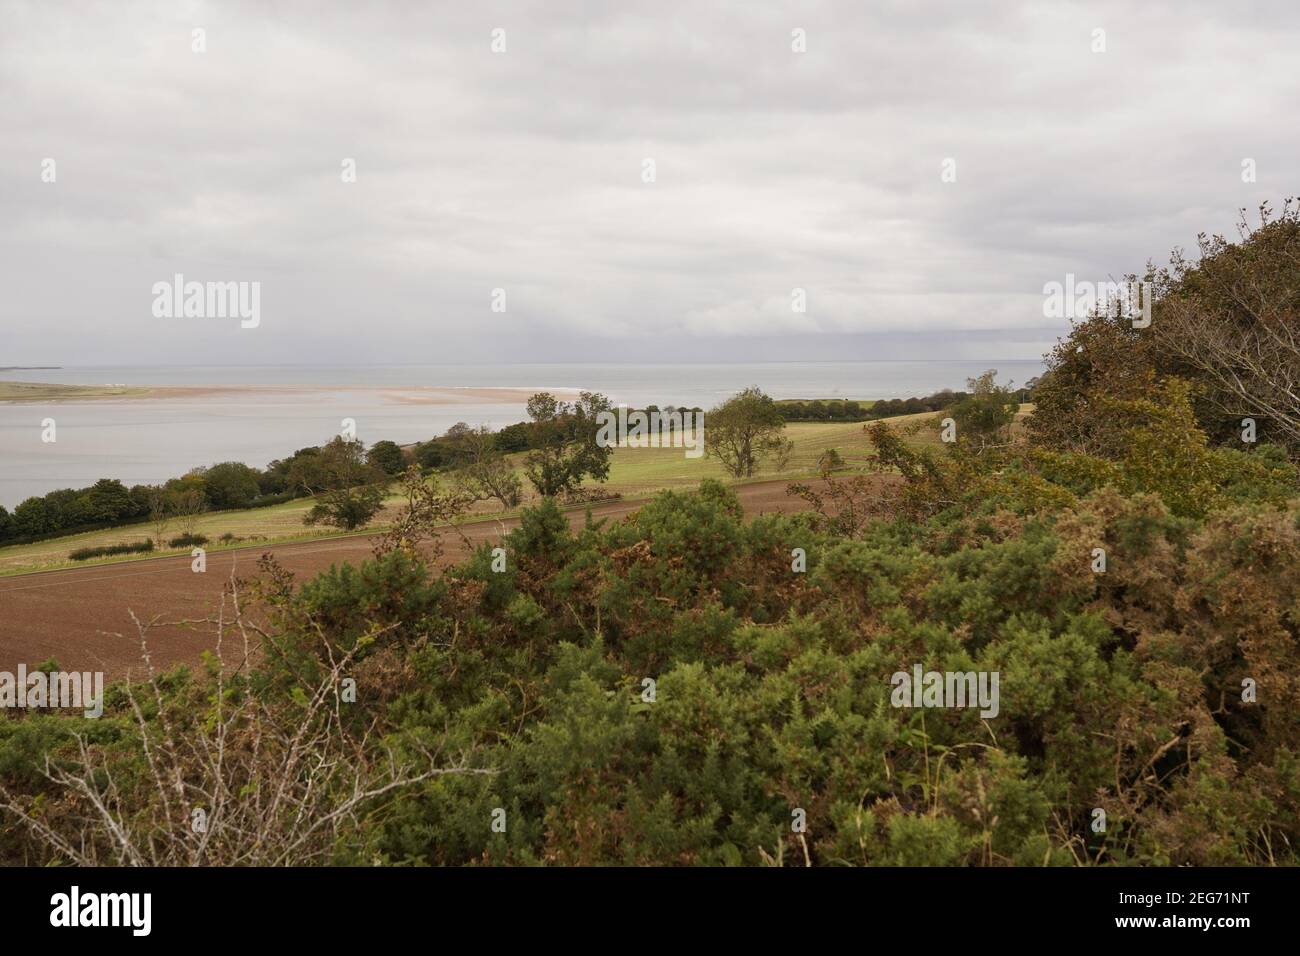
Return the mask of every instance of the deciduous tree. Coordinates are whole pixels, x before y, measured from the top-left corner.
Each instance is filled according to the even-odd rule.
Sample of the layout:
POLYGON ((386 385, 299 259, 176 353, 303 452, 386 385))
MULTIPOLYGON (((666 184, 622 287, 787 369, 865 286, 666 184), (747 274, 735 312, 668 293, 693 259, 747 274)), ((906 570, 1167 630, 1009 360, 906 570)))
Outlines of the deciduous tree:
POLYGON ((704 442, 707 454, 717 459, 731 476, 736 478, 752 476, 760 461, 766 457, 778 457, 789 448, 784 435, 784 421, 777 404, 756 386, 745 389, 709 412, 706 417, 704 442))

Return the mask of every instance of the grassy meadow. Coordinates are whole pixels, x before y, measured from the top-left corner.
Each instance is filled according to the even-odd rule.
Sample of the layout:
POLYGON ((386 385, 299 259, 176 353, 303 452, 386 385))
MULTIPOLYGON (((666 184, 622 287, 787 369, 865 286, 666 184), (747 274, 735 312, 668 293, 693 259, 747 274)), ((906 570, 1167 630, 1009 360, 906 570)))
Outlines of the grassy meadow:
MULTIPOLYGON (((194 523, 194 532, 209 538, 208 551, 292 541, 342 536, 343 532, 305 526, 302 519, 313 503, 309 498, 263 508, 214 512, 201 515, 194 523), (227 544, 218 540, 227 533, 236 538, 227 544)), ((614 450, 609 479, 599 486, 630 500, 648 497, 661 489, 694 487, 705 478, 728 479, 720 463, 707 456, 687 459, 682 448, 618 448, 614 450)), ((188 553, 189 548, 156 550, 150 554, 137 554, 79 561, 71 561, 67 555, 75 549, 139 542, 157 537, 152 524, 142 523, 92 531, 33 543, 0 548, 0 576, 55 569, 142 560, 164 555, 188 553)), ((844 460, 847 472, 862 468, 872 450, 861 423, 793 423, 785 426, 785 434, 795 445, 786 467, 778 472, 769 463, 747 482, 814 475, 819 457, 829 448, 835 448, 844 460)), ((386 525, 403 502, 400 496, 391 495, 369 530, 386 525)), ((935 417, 931 412, 887 420, 895 427, 904 427, 916 421, 935 417)), ((918 444, 938 443, 935 432, 923 429, 911 438, 918 444)), ((502 516, 500 508, 484 502, 474 514, 485 516, 502 516)), ((164 534, 164 540, 178 537, 183 531, 174 520, 164 534)), ((525 453, 518 453, 511 458, 522 474, 525 453)))

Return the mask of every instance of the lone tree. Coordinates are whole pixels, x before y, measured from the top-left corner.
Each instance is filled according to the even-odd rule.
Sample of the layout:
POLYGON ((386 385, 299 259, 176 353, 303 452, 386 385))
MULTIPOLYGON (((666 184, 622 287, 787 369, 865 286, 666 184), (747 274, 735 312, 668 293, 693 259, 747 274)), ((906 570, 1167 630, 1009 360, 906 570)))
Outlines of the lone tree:
POLYGON ((843 459, 835 448, 828 448, 822 453, 817 462, 818 470, 825 478, 835 471, 844 468, 845 464, 843 459))
POLYGON ((309 474, 303 474, 305 488, 317 498, 313 506, 304 517, 304 523, 310 525, 321 523, 352 531, 368 523, 382 507, 387 476, 378 466, 368 461, 362 441, 336 437, 323 447, 309 474))
POLYGON ((457 459, 463 462, 456 473, 460 488, 476 500, 498 499, 505 508, 517 507, 522 497, 522 482, 498 445, 495 434, 489 427, 480 425, 457 436, 457 459))
POLYGON ((194 486, 175 491, 169 495, 169 504, 170 512, 178 521, 182 534, 187 537, 194 537, 200 516, 208 509, 208 502, 202 491, 194 486))
POLYGON ((326 524, 345 530, 354 530, 367 524, 382 507, 384 496, 384 490, 376 484, 350 488, 331 489, 318 495, 315 503, 304 517, 304 523, 309 525, 326 524))
POLYGON ((560 402, 554 395, 545 392, 534 394, 528 401, 530 452, 526 459, 526 474, 538 493, 545 497, 552 497, 577 487, 586 475, 603 482, 608 476, 613 447, 600 447, 597 441, 599 412, 611 410, 610 402, 604 395, 583 391, 576 402, 560 402))
POLYGON ((792 443, 783 437, 784 420, 776 403, 757 387, 748 387, 714 409, 706 415, 705 446, 707 454, 717 458, 730 475, 735 478, 752 476, 761 458, 771 457, 782 463, 788 459, 792 443))
POLYGON ((996 383, 997 370, 988 370, 976 378, 968 379, 967 384, 970 393, 953 406, 952 415, 957 425, 957 439, 980 452, 991 446, 1007 443, 1010 437, 1010 426, 1014 419, 1018 405, 1015 393, 996 383))
POLYGON ((161 550, 165 540, 165 536, 173 515, 172 507, 168 495, 162 487, 153 487, 148 493, 149 521, 152 527, 157 545, 161 550))

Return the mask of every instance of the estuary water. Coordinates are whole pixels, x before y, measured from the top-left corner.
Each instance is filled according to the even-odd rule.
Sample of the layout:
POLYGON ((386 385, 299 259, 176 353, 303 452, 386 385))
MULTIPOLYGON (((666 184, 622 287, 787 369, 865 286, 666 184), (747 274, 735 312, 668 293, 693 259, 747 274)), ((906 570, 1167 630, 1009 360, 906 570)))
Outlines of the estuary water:
POLYGON ((617 403, 699 406, 707 409, 746 386, 757 385, 775 398, 902 398, 964 387, 967 379, 993 367, 1000 381, 1020 385, 1043 371, 1039 361, 969 361, 638 365, 588 364, 317 366, 70 367, 55 369, 0 369, 0 380, 92 385, 246 386, 250 389, 164 398, 0 403, 0 504, 12 509, 20 500, 59 488, 86 486, 105 476, 130 484, 159 482, 199 465, 235 460, 261 467, 304 446, 322 443, 338 433, 344 418, 355 419, 358 437, 369 443, 385 438, 404 444, 436 436, 458 421, 498 427, 525 419, 523 397, 530 391, 587 389, 604 393, 617 403), (424 404, 405 401, 399 389, 432 386, 453 389, 526 389, 515 402, 454 395, 446 404, 424 404), (42 422, 49 417, 56 421, 57 441, 42 442, 42 422), (262 391, 251 386, 297 386, 292 389, 262 391))

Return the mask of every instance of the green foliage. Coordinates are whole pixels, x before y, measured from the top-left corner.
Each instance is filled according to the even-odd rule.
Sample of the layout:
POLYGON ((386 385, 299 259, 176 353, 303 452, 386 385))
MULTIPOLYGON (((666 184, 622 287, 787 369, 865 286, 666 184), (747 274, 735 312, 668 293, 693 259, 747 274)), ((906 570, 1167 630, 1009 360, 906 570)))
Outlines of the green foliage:
MULTIPOLYGON (((498 573, 488 548, 445 575, 435 575, 413 549, 399 548, 358 566, 337 566, 298 587, 276 571, 263 595, 272 649, 248 678, 258 694, 300 708, 302 689, 348 653, 359 693, 338 733, 362 733, 409 756, 463 754, 490 774, 441 776, 388 794, 354 822, 338 861, 414 864, 869 865, 1253 864, 1295 863, 1300 837, 1300 686, 1290 676, 1300 671, 1300 511, 1250 504, 1179 518, 1154 495, 1126 495, 1112 485, 1082 494, 1075 504, 1031 513, 1000 509, 944 512, 920 524, 867 523, 846 539, 802 517, 765 516, 747 523, 732 491, 710 481, 697 493, 664 492, 623 523, 572 530, 553 499, 529 510, 506 539, 507 571, 498 573), (902 709, 890 705, 890 675, 916 664, 928 669, 1000 672, 1000 714, 983 720, 974 709, 902 709), (1257 679, 1268 700, 1260 706, 1238 701, 1243 677, 1257 679), (790 573, 790 548, 796 541, 809 555, 806 574, 790 573), (1089 830, 1091 809, 1100 805, 1113 823, 1104 835, 1089 830), (1108 554, 1105 574, 1093 573, 1090 553, 1100 545, 1108 554), (498 807, 508 822, 503 834, 488 825, 498 807), (799 810, 807 830, 791 828, 799 810)), ((35 801, 47 785, 35 771, 47 754, 71 755, 70 718, 0 721, 0 784, 35 801)), ((95 731, 118 780, 140 773, 143 757, 122 734, 129 707, 120 696, 95 731)), ((14 830, 0 844, 6 858, 57 859, 14 830)))
POLYGON ((1008 440, 1010 424, 1014 418, 1017 405, 1014 395, 1006 388, 996 385, 996 370, 989 370, 974 379, 968 380, 969 394, 957 401, 952 410, 952 415, 957 425, 958 441, 971 443, 980 449, 988 445, 1003 443, 1008 440))
POLYGON ((522 482, 500 448, 495 434, 486 425, 473 429, 466 429, 455 439, 454 448, 458 463, 457 477, 459 490, 471 500, 486 500, 496 498, 504 508, 513 508, 521 502, 523 492, 522 482))
POLYGON ((434 441, 428 441, 417 445, 415 452, 415 459, 421 468, 428 470, 436 469, 444 464, 447 459, 447 453, 441 443, 434 441))
POLYGON ((528 430, 530 452, 526 459, 526 474, 538 493, 545 497, 553 497, 578 486, 586 476, 603 482, 608 476, 614 446, 597 442, 600 432, 598 415, 611 409, 606 396, 583 391, 575 402, 561 402, 549 393, 538 393, 530 397, 526 407, 531 420, 528 430))
POLYGON ((146 540, 141 542, 124 543, 108 546, 75 549, 69 552, 69 558, 75 561, 86 560, 99 557, 152 552, 154 548, 153 540, 146 540))
POLYGON ((396 443, 389 440, 382 440, 372 445, 367 454, 367 462, 389 476, 394 476, 402 472, 406 465, 405 457, 401 449, 396 443))
POLYGON ((947 512, 954 514, 986 513, 1000 508, 1025 513, 1045 513, 1075 504, 1079 497, 1108 486, 1129 494, 1155 493, 1177 516, 1200 517, 1233 503, 1254 503, 1279 509, 1300 492, 1300 473, 1277 446, 1259 445, 1249 451, 1212 445, 1197 421, 1190 384, 1173 377, 1153 386, 1151 397, 1099 400, 1114 424, 1106 456, 1020 444, 999 447, 960 438, 942 454, 909 446, 903 436, 879 422, 869 427, 879 468, 899 473, 904 481, 897 493, 899 513, 923 518, 947 512))
POLYGON ((0 542, 7 540, 32 540, 64 534, 77 530, 114 525, 145 516, 149 511, 144 496, 130 492, 118 480, 102 479, 91 486, 80 490, 60 489, 39 497, 31 497, 20 503, 11 514, 6 511, 0 514, 0 542))
POLYGON ((1199 517, 1231 503, 1257 503, 1280 507, 1297 494, 1297 471, 1278 446, 1262 445, 1252 452, 1212 446, 1196 421, 1190 385, 1179 379, 1169 379, 1156 388, 1153 399, 1113 400, 1107 403, 1114 410, 1116 419, 1130 423, 1117 437, 1111 458, 1098 458, 1076 453, 1037 452, 1033 457, 1046 475, 1080 495, 1108 484, 1129 493, 1149 492, 1159 495, 1175 514, 1199 517))
POLYGON ((304 516, 304 523, 308 525, 325 524, 344 530, 354 530, 367 524, 382 508, 385 495, 383 488, 377 485, 337 488, 321 492, 313 505, 304 516))
POLYGON ((818 471, 825 476, 844 467, 844 461, 842 457, 835 448, 828 448, 819 458, 817 463, 818 471))
POLYGON ((201 546, 207 544, 209 540, 206 536, 199 534, 184 534, 168 541, 168 546, 176 548, 201 546))
POLYGON ((1127 281, 1147 282, 1152 318, 1148 328, 1135 328, 1131 318, 1103 309, 1077 322, 1046 358, 1048 369, 1033 389, 1036 412, 1027 424, 1032 440, 1042 448, 1108 457, 1116 452, 1120 433, 1132 423, 1116 413, 1114 402, 1153 399, 1158 381, 1175 376, 1189 383, 1196 423, 1213 446, 1240 447, 1241 420, 1247 416, 1256 419, 1261 439, 1284 447, 1290 459, 1300 458, 1300 400, 1293 384, 1300 379, 1300 344, 1294 336, 1300 299, 1300 208, 1290 199, 1276 216, 1268 204, 1260 207, 1258 224, 1239 221, 1239 242, 1204 233, 1197 238, 1199 258, 1191 259, 1175 249, 1168 267, 1127 277, 1127 281))
POLYGON ((86 495, 86 515, 91 522, 113 523, 130 516, 135 511, 135 505, 129 493, 119 480, 100 479, 90 488, 86 495))
POLYGON ((503 428, 496 433, 495 441, 498 450, 504 453, 518 452, 527 450, 529 446, 529 431, 527 423, 517 423, 503 428))
POLYGON ((871 414, 856 400, 837 400, 820 400, 809 403, 785 400, 778 403, 780 413, 784 421, 790 422, 799 421, 862 421, 871 414))
MULTIPOLYGON (((788 457, 790 444, 783 436, 784 420, 779 405, 757 387, 750 387, 741 391, 706 414, 705 452, 717 459, 732 477, 751 477, 763 458, 788 457)), ((823 402, 814 402, 809 407, 813 416, 830 416, 823 402)))
POLYGON ((873 402, 866 413, 868 418, 876 419, 938 411, 948 408, 967 397, 967 392, 945 389, 927 396, 902 399, 895 398, 873 402))
POLYGON ((323 523, 345 530, 353 530, 367 524, 382 508, 387 474, 367 456, 363 444, 358 440, 350 440, 339 436, 321 448, 317 455, 299 456, 291 472, 291 482, 314 495, 316 501, 304 516, 304 523, 308 525, 323 523))
MULTIPOLYGON (((340 565, 302 584, 268 560, 256 588, 260 657, 228 685, 217 661, 167 676, 152 696, 111 688, 103 720, 24 714, 0 722, 0 863, 67 864, 78 846, 110 859, 122 840, 93 807, 105 790, 52 787, 42 771, 94 759, 93 780, 111 781, 127 825, 157 841, 174 828, 142 741, 178 726, 197 754, 228 704, 256 700, 258 720, 231 759, 264 760, 264 730, 338 695, 339 674, 354 682, 357 696, 303 731, 317 753, 349 755, 318 779, 308 758, 240 779, 250 796, 271 776, 317 807, 346 806, 363 771, 377 792, 339 817, 339 828, 309 860, 410 865, 1300 865, 1300 503, 1287 398, 1296 378, 1283 334, 1250 372, 1275 410, 1259 445, 1242 443, 1227 425, 1241 396, 1210 362, 1217 342, 1231 363, 1294 320, 1295 213, 1237 246, 1210 240, 1201 263, 1159 274, 1154 336, 1103 313, 1077 325, 1034 387, 1029 443, 1017 444, 1016 398, 988 372, 934 408, 877 402, 871 416, 951 407, 959 439, 938 449, 909 441, 909 430, 871 423, 874 474, 831 479, 838 455, 826 451, 821 484, 791 486, 813 512, 745 517, 733 491, 712 480, 693 493, 666 490, 622 521, 573 528, 553 496, 608 473, 610 449, 596 442, 604 397, 585 393, 573 404, 543 393, 529 399, 529 423, 494 433, 460 424, 415 452, 422 467, 457 467, 457 491, 446 496, 411 469, 411 512, 360 566, 340 565), (486 543, 461 564, 438 573, 416 542, 481 494, 518 500, 501 479, 505 452, 528 450, 527 476, 544 497, 500 543, 507 560, 486 543), (895 707, 891 678, 914 669, 999 675, 997 715, 977 708, 895 707), (461 772, 398 776, 452 760, 461 772), (1105 833, 1090 829, 1095 807, 1107 812, 1105 833)), ((255 473, 227 463, 168 483, 168 493, 237 498, 306 490, 318 496, 309 518, 357 528, 377 512, 392 452, 338 439, 255 473)), ((709 412, 705 447, 737 478, 783 452, 781 407, 754 387, 709 412)), ((152 493, 104 482, 22 502, 0 527, 27 536, 148 506, 152 493)), ((797 415, 832 421, 861 414, 847 403, 816 400, 790 408, 797 415)), ((270 820, 270 838, 293 824, 270 820)))
POLYGON ((247 465, 237 462, 225 462, 210 467, 203 474, 206 496, 212 507, 219 510, 242 508, 246 508, 259 493, 259 487, 255 471, 247 465))

